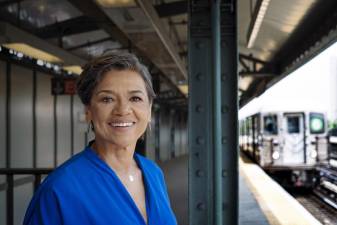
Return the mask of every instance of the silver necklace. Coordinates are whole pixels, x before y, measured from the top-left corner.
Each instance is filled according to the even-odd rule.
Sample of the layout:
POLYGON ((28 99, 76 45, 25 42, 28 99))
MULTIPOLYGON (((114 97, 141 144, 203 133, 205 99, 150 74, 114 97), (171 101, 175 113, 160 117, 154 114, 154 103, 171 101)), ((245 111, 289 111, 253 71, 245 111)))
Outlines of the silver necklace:
POLYGON ((132 182, 135 180, 135 179, 133 175, 129 175, 128 178, 129 176, 129 181, 132 182))

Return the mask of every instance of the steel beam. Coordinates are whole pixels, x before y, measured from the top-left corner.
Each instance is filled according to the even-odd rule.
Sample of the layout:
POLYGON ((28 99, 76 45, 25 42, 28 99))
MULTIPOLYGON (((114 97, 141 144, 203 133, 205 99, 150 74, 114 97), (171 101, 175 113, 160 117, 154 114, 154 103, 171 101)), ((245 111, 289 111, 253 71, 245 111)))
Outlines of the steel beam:
MULTIPOLYGON (((127 35, 127 34, 122 31, 109 17, 106 13, 98 4, 91 0, 69 0, 70 3, 78 9, 84 14, 89 17, 100 21, 99 27, 107 32, 112 38, 120 43, 124 47, 130 46, 131 41, 127 35)), ((144 62, 148 64, 152 63, 152 60, 147 57, 145 53, 139 48, 135 45, 133 45, 133 50, 137 55, 141 57, 144 62)), ((176 83, 172 81, 168 75, 166 75, 169 81, 170 80, 169 84, 173 84, 175 88, 183 95, 184 95, 179 89, 176 83)), ((154 7, 151 5, 152 9, 154 7)))
POLYGON ((237 0, 223 1, 228 4, 221 9, 221 91, 221 113, 222 135, 221 143, 222 143, 222 167, 223 213, 223 220, 222 224, 226 224, 237 225, 238 223, 238 142, 238 73, 237 26, 237 0))
POLYGON ((179 15, 187 13, 188 1, 177 1, 175 2, 165 3, 158 5, 156 5, 154 6, 156 11, 157 11, 159 17, 167 17, 179 15))
POLYGON ((12 42, 13 43, 24 43, 33 47, 54 55, 60 58, 64 61, 64 65, 83 65, 86 61, 68 52, 63 49, 52 44, 25 31, 21 29, 4 22, 0 22, 0 41, 2 38, 4 43, 12 42))
POLYGON ((222 1, 220 7, 215 6, 217 1, 195 0, 189 3, 189 69, 189 139, 189 225, 216 225, 229 224, 234 225, 238 224, 238 165, 237 114, 238 110, 237 95, 238 91, 237 82, 237 60, 236 1, 222 1), (221 29, 219 27, 221 17, 221 29))
POLYGON ((139 5, 142 9, 144 13, 150 21, 152 25, 163 44, 166 48, 173 60, 176 64, 180 72, 182 77, 186 79, 187 77, 187 72, 185 66, 180 57, 178 51, 176 47, 172 42, 167 31, 165 30, 164 25, 160 19, 154 7, 150 1, 146 0, 137 0, 137 1, 139 5))
POLYGON ((325 0, 327 1, 317 3, 301 23, 300 23, 280 50, 276 53, 271 61, 274 65, 279 65, 280 74, 286 72, 288 67, 295 66, 292 70, 294 70, 308 61, 313 57, 332 44, 337 40, 337 1, 333 0, 325 0))
POLYGON ((94 41, 90 41, 86 43, 70 47, 65 50, 69 51, 73 51, 78 49, 87 47, 98 44, 109 41, 113 41, 114 40, 110 37, 105 38, 94 41))
POLYGON ((214 143, 213 147, 214 157, 213 155, 214 167, 214 202, 215 220, 215 224, 222 224, 222 179, 221 175, 222 167, 222 159, 221 136, 221 74, 221 41, 220 8, 220 0, 211 1, 211 11, 212 33, 212 52, 213 60, 212 70, 213 74, 212 75, 212 110, 213 110, 212 114, 213 143, 214 143))
POLYGON ((86 16, 81 16, 73 18, 64 21, 53 24, 37 29, 34 33, 41 38, 55 38, 61 36, 65 36, 77 34, 97 30, 99 29, 98 25, 100 21, 95 20, 90 18, 86 16))
POLYGON ((114 22, 110 20, 110 19, 99 7, 94 1, 90 0, 69 0, 70 3, 90 18, 100 21, 98 25, 101 29, 105 30, 109 35, 119 42, 123 46, 128 46, 129 40, 125 33, 120 29, 117 26, 114 22))
POLYGON ((262 68, 262 71, 271 71, 278 76, 274 77, 264 77, 264 79, 258 79, 251 84, 245 94, 240 97, 240 108, 256 96, 258 96, 273 85, 307 62, 337 41, 337 1, 333 0, 328 0, 323 2, 316 3, 303 21, 299 24, 288 39, 273 57, 271 61, 262 68))

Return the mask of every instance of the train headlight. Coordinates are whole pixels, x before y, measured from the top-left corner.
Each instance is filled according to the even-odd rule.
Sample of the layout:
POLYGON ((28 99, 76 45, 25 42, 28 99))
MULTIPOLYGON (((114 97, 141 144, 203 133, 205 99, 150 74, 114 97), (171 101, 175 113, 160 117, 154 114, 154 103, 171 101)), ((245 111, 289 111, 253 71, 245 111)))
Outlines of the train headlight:
POLYGON ((272 158, 275 160, 279 159, 280 155, 278 151, 274 151, 272 155, 272 158))
POLYGON ((312 158, 316 158, 317 156, 317 151, 316 150, 312 150, 310 155, 312 158))

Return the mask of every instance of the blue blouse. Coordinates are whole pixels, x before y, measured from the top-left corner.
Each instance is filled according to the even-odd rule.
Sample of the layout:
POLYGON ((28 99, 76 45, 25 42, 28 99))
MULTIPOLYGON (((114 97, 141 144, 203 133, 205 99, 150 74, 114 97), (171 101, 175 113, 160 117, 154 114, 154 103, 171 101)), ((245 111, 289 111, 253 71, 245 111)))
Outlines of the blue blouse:
MULTIPOLYGON (((37 191, 34 195, 27 210, 24 220, 24 225, 74 225, 78 224, 85 225, 145 225, 146 223, 131 196, 113 170, 102 160, 98 156, 89 146, 86 149, 70 159, 50 174, 39 187, 37 191)), ((138 165, 142 172, 145 188, 146 206, 148 221, 148 225, 177 225, 176 219, 171 208, 162 171, 155 163, 135 153, 134 157, 138 165)))

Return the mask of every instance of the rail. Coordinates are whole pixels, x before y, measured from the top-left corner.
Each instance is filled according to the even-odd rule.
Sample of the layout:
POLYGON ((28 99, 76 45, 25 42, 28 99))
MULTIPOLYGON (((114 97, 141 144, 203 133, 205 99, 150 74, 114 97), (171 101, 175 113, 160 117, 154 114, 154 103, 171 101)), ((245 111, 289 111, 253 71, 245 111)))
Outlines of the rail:
MULTIPOLYGON (((5 175, 6 177, 6 183, 2 184, 0 184, 6 191, 6 213, 7 215, 6 220, 6 224, 9 225, 13 225, 14 223, 14 189, 15 185, 14 176, 17 175, 33 175, 34 179, 34 192, 36 191, 42 179, 42 175, 47 174, 48 174, 54 169, 50 168, 0 168, 0 175, 5 175)), ((23 182, 18 182, 19 184, 18 185, 22 183, 23 182)))

